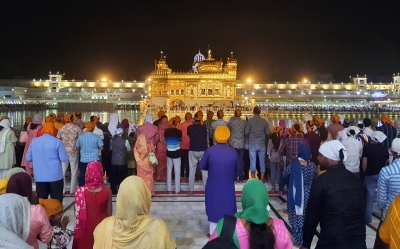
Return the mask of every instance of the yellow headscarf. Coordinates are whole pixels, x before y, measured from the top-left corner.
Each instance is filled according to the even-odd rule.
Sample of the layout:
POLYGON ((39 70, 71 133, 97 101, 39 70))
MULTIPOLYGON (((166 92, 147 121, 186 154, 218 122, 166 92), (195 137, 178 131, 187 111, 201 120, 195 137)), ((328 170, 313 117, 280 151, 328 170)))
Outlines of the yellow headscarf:
POLYGON ((146 185, 142 179, 136 176, 130 176, 121 183, 117 197, 116 204, 116 214, 103 220, 96 228, 94 232, 94 249, 107 249, 116 248, 120 249, 127 248, 143 248, 143 245, 148 245, 145 247, 158 248, 176 248, 176 244, 173 238, 172 238, 166 225, 162 220, 151 218, 149 215, 151 204, 151 195, 146 185))
POLYGON ((51 122, 45 122, 43 125, 42 130, 43 134, 48 134, 53 135, 54 129, 54 124, 51 122))
POLYGON ((299 122, 295 122, 292 126, 292 127, 291 131, 292 135, 299 135, 303 136, 302 127, 302 126, 299 122), (297 125, 299 127, 297 131, 295 127, 297 125))
POLYGON ((59 213, 63 211, 63 206, 61 202, 59 200, 55 199, 41 199, 40 197, 39 202, 39 204, 44 207, 45 210, 48 217, 59 213))
POLYGON ((226 126, 218 126, 214 133, 215 140, 219 143, 227 143, 227 142, 230 137, 230 131, 228 127, 226 126))
POLYGON ((390 117, 386 115, 382 115, 381 118, 381 122, 384 124, 389 124, 393 126, 393 124, 390 119, 390 117))
POLYGON ((332 116, 331 119, 332 123, 337 124, 338 124, 340 120, 340 116, 336 114, 332 116))

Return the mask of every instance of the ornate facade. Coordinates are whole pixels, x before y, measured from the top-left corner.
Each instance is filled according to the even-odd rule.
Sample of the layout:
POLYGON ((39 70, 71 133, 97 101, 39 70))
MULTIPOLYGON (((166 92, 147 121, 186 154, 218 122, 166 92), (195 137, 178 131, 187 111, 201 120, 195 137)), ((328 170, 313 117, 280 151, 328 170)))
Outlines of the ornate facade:
POLYGON ((150 104, 156 106, 188 106, 198 106, 217 105, 221 106, 228 105, 232 105, 236 98, 237 70, 237 61, 233 56, 233 52, 224 65, 222 59, 218 61, 213 58, 211 54, 211 50, 208 50, 208 55, 206 59, 200 52, 195 55, 192 66, 192 70, 184 72, 176 72, 171 70, 168 66, 165 57, 161 56, 156 65, 155 69, 150 75, 148 79, 148 95, 150 104))

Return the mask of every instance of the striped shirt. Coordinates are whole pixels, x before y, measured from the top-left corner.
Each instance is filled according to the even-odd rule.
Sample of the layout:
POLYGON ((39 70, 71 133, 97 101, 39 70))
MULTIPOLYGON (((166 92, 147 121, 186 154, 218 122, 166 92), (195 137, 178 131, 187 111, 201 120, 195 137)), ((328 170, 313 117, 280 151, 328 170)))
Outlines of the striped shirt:
POLYGON ((392 145, 392 141, 396 138, 397 132, 396 128, 389 124, 384 124, 381 126, 376 128, 378 129, 375 130, 383 132, 387 137, 387 139, 382 143, 384 147, 388 148, 389 149, 392 145))
POLYGON ((400 159, 396 159, 390 165, 385 167, 380 171, 378 183, 377 187, 378 189, 377 204, 379 208, 383 210, 383 219, 386 215, 386 213, 392 201, 396 195, 400 193, 400 159))
POLYGON ((99 160, 99 156, 98 153, 99 147, 103 147, 103 143, 100 138, 100 137, 92 132, 86 132, 79 136, 75 146, 80 148, 80 162, 85 163, 87 163, 95 160, 99 160))

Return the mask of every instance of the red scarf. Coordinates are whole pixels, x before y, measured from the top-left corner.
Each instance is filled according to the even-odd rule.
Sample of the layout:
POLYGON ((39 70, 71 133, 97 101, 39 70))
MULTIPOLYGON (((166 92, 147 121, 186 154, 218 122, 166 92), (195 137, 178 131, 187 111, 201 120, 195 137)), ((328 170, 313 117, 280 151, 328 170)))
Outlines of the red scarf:
POLYGON ((85 229, 87 218, 86 206, 85 197, 85 190, 91 190, 103 187, 103 169, 102 164, 98 161, 93 161, 88 163, 85 177, 85 185, 79 188, 75 192, 75 217, 76 219, 75 224, 74 239, 80 239, 82 236, 85 229))

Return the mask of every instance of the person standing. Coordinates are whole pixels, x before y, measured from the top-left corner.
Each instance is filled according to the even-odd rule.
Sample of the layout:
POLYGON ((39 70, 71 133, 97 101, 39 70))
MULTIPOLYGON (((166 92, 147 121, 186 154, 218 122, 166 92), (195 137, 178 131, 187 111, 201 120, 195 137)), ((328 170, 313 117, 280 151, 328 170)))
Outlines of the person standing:
POLYGON ((78 138, 82 133, 81 129, 73 123, 74 121, 73 114, 69 113, 64 117, 66 124, 57 132, 57 138, 61 139, 65 147, 69 157, 67 162, 62 164, 63 173, 64 177, 64 188, 63 192, 65 193, 66 184, 65 175, 69 164, 71 171, 71 179, 70 192, 72 195, 75 191, 77 184, 77 171, 79 163, 79 151, 76 145, 78 138))
POLYGON ((346 130, 347 135, 347 139, 342 140, 342 143, 347 150, 347 155, 348 153, 347 159, 344 163, 346 169, 353 173, 356 177, 358 179, 360 179, 360 158, 362 157, 363 153, 363 146, 362 142, 355 137, 359 134, 360 130, 357 126, 349 126, 346 130))
POLYGON ((331 136, 332 140, 336 140, 338 132, 344 129, 342 125, 340 123, 339 125, 340 119, 339 115, 336 114, 331 117, 332 124, 328 126, 327 130, 331 136))
POLYGON ((154 167, 150 160, 150 152, 154 152, 155 150, 153 143, 149 142, 149 140, 146 134, 142 134, 138 136, 134 149, 134 154, 137 164, 137 176, 141 178, 145 183, 149 190, 152 195, 154 195, 154 177, 153 179, 154 167))
MULTIPOLYGON (((364 147, 362 155, 362 168, 365 176, 364 181, 367 190, 366 205, 365 218, 365 222, 369 224, 372 220, 372 215, 375 192, 378 184, 379 176, 381 169, 387 165, 388 165, 389 154, 388 150, 381 144, 387 139, 386 135, 379 131, 373 131, 371 135, 371 143, 367 146, 364 147)), ((362 142, 356 141, 360 144, 362 142)))
POLYGON ((190 143, 190 139, 187 133, 187 131, 188 127, 192 125, 192 114, 188 111, 185 115, 185 121, 179 124, 177 127, 182 133, 182 141, 180 145, 181 157, 181 173, 180 175, 182 179, 183 177, 185 182, 189 177, 189 166, 188 155, 190 143))
POLYGON ((110 181, 112 194, 116 195, 119 187, 122 181, 128 176, 127 159, 127 154, 126 152, 131 150, 129 142, 123 136, 124 130, 121 124, 117 126, 116 134, 112 139, 110 148, 112 152, 112 155, 110 171, 110 181))
POLYGON ((39 114, 35 114, 32 122, 28 125, 27 129, 28 139, 26 142, 23 154, 21 165, 21 166, 27 171, 25 172, 32 176, 33 174, 33 165, 30 161, 29 163, 26 158, 28 150, 30 146, 30 144, 34 138, 38 137, 38 131, 42 126, 43 119, 41 115, 39 114))
MULTIPOLYGON (((191 195, 194 189, 194 183, 197 166, 199 162, 202 158, 207 147, 207 131, 206 126, 201 123, 203 119, 203 113, 199 110, 194 117, 194 124, 187 128, 187 133, 190 139, 189 154, 189 194, 191 195)), ((207 181, 208 176, 208 172, 202 170, 202 175, 203 189, 205 189, 207 181)))
POLYGON ((211 135, 213 138, 213 144, 217 143, 216 142, 214 135, 214 133, 217 127, 222 126, 227 126, 228 124, 227 122, 223 120, 224 114, 223 110, 218 110, 217 113, 217 117, 218 119, 216 121, 212 122, 211 127, 211 135))
POLYGON ((152 123, 153 119, 153 115, 149 114, 146 114, 144 120, 144 124, 138 127, 137 131, 136 132, 137 137, 138 137, 142 134, 146 134, 149 142, 156 146, 156 145, 159 140, 159 135, 157 126, 153 125, 152 123))
POLYGON ((165 137, 166 145, 167 169, 166 175, 167 183, 167 190, 171 193, 172 185, 172 170, 174 167, 175 187, 175 193, 180 193, 180 183, 181 161, 181 155, 180 146, 182 139, 182 132, 176 128, 177 122, 177 118, 171 118, 169 122, 170 128, 166 129, 162 137, 165 137))
POLYGON ((393 160, 391 164, 386 167, 383 167, 380 172, 379 175, 377 189, 378 187, 377 205, 382 211, 382 219, 386 218, 386 214, 389 207, 395 196, 400 193, 400 138, 393 139, 392 146, 390 151, 393 156, 393 160))
POLYGON ((376 128, 377 131, 380 131, 384 133, 387 137, 386 141, 384 141, 383 146, 387 149, 391 148, 392 144, 392 141, 396 138, 397 132, 397 131, 390 119, 387 115, 382 115, 381 118, 382 126, 376 128))
POLYGON ((213 138, 211 133, 212 133, 211 131, 212 127, 212 123, 216 120, 213 120, 214 112, 210 111, 207 111, 207 116, 206 123, 207 133, 208 145, 211 146, 213 145, 213 138))
POLYGON ((79 136, 75 146, 80 150, 80 158, 79 167, 80 171, 79 180, 79 187, 84 186, 85 182, 85 176, 87 164, 92 161, 99 160, 98 150, 103 150, 103 143, 98 135, 94 134, 93 132, 96 125, 94 122, 88 122, 85 124, 86 132, 79 136))
POLYGON ((55 129, 59 130, 63 127, 65 123, 64 118, 65 118, 63 113, 58 113, 57 116, 56 121, 55 119, 54 125, 55 129))
POLYGON ((281 173, 281 167, 282 157, 279 152, 279 148, 282 144, 282 140, 281 135, 282 130, 279 129, 272 132, 271 137, 268 142, 267 153, 269 156, 271 168, 271 187, 272 185, 271 191, 274 192, 276 191, 276 184, 280 185, 279 184, 281 173))
POLYGON ((166 115, 164 111, 160 110, 157 115, 158 117, 158 119, 157 120, 153 122, 153 126, 154 125, 158 127, 159 124, 164 117, 166 117, 166 115))
POLYGON ((346 169, 343 163, 347 157, 346 148, 338 140, 334 140, 325 143, 320 146, 318 159, 322 170, 327 170, 326 172, 315 179, 312 185, 305 215, 303 231, 303 241, 301 249, 311 248, 311 243, 319 222, 320 228, 320 233, 316 249, 336 249, 340 248, 347 249, 353 248, 362 249, 366 249, 365 205, 366 203, 366 189, 360 181, 355 181, 353 174, 346 169))
POLYGON ((85 185, 77 189, 75 195, 75 226, 74 233, 73 248, 86 249, 93 248, 94 240, 93 233, 97 225, 104 219, 112 215, 112 195, 110 189, 103 185, 103 167, 99 161, 93 161, 88 164, 85 179, 85 185))
POLYGON ((155 180, 157 181, 161 181, 165 182, 166 181, 167 173, 167 157, 166 155, 167 151, 167 147, 166 140, 164 136, 165 132, 169 127, 168 119, 164 115, 158 123, 159 142, 158 140, 155 153, 158 160, 158 164, 155 168, 155 180))
POLYGON ((237 152, 232 148, 226 145, 227 142, 230 136, 230 130, 225 126, 219 126, 214 133, 214 137, 217 142, 217 144, 208 148, 205 152, 203 157, 200 162, 200 169, 208 171, 208 178, 205 190, 205 195, 206 213, 208 217, 208 221, 210 222, 209 229, 209 234, 211 235, 215 229, 218 221, 226 215, 230 215, 233 216, 237 211, 234 180, 235 169, 237 158, 237 152))
POLYGON ((317 168, 316 164, 310 161, 311 155, 311 150, 309 146, 305 144, 300 144, 298 148, 298 158, 293 159, 290 164, 283 173, 283 177, 289 178, 290 175, 288 198, 287 204, 289 216, 289 222, 293 231, 293 236, 297 245, 302 245, 303 239, 303 233, 302 229, 304 225, 304 216, 306 212, 312 184, 317 175, 317 168))
POLYGON ((393 199, 393 200, 388 210, 386 217, 379 230, 379 236, 383 243, 390 246, 388 248, 392 249, 393 248, 397 248, 400 243, 400 194, 393 199))
POLYGON ((82 113, 78 111, 76 112, 75 113, 75 120, 74 118, 73 124, 80 128, 82 131, 85 127, 85 123, 82 119, 82 113))
POLYGON ((265 157, 266 151, 265 140, 265 136, 271 134, 268 122, 264 119, 260 117, 261 110, 257 105, 253 110, 253 114, 254 114, 253 118, 249 119, 246 124, 245 129, 245 134, 249 134, 249 144, 250 164, 252 178, 255 178, 257 155, 258 155, 260 166, 261 174, 261 178, 260 180, 264 181, 265 170, 265 157))
POLYGON ((304 138, 308 141, 311 151, 311 157, 310 161, 318 165, 319 163, 317 159, 318 155, 318 150, 321 144, 321 139, 319 135, 315 133, 316 128, 315 127, 314 122, 311 120, 310 120, 306 122, 306 126, 307 132, 304 136, 304 138))
POLYGON ((11 125, 9 120, 7 119, 3 119, 0 123, 0 163, 1 161, 0 168, 0 179, 4 178, 8 170, 12 168, 16 162, 15 145, 17 141, 17 139, 15 135, 15 132, 11 130, 11 125))
POLYGON ((229 140, 229 144, 231 147, 235 149, 238 155, 236 166, 236 172, 234 180, 240 182, 241 184, 244 180, 243 158, 244 156, 244 142, 245 130, 246 122, 242 119, 240 118, 241 114, 241 110, 240 109, 236 109, 234 113, 234 117, 230 119, 229 124, 228 122, 228 127, 230 130, 231 135, 229 140))
POLYGON ((348 138, 347 129, 351 126, 351 121, 347 119, 346 118, 343 122, 342 127, 343 125, 343 130, 342 130, 337 133, 336 140, 340 141, 341 142, 342 142, 348 138))
POLYGON ((34 179, 36 183, 36 190, 38 198, 47 199, 50 193, 51 199, 56 199, 62 202, 63 198, 64 179, 62 168, 62 163, 68 162, 68 154, 62 141, 52 136, 54 127, 53 122, 47 122, 42 126, 43 136, 32 140, 31 144, 29 147, 26 159, 33 164, 34 179))
MULTIPOLYGON (((95 127, 93 131, 93 135, 94 134, 98 135, 101 140, 103 143, 104 145, 104 135, 103 131, 96 126, 95 127)), ((94 122, 96 124, 98 119, 97 116, 91 116, 90 118, 90 122, 94 122)), ((102 162, 103 157, 102 152, 106 152, 103 150, 104 151, 99 150, 99 161, 102 162)), ((83 133, 86 132, 87 129, 85 127, 83 130, 83 133)), ((106 169, 104 169, 104 164, 103 167, 104 172, 106 172, 106 169)))

